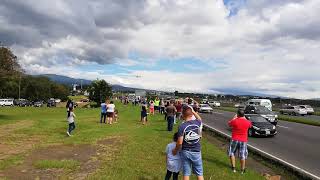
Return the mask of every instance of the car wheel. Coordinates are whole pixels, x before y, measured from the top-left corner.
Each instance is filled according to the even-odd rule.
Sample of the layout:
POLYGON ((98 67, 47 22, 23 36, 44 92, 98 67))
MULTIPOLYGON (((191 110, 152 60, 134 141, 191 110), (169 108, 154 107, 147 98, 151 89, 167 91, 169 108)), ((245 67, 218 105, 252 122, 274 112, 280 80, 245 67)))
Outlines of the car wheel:
POLYGON ((248 136, 251 137, 253 136, 253 131, 254 130, 250 129, 248 131, 248 136))

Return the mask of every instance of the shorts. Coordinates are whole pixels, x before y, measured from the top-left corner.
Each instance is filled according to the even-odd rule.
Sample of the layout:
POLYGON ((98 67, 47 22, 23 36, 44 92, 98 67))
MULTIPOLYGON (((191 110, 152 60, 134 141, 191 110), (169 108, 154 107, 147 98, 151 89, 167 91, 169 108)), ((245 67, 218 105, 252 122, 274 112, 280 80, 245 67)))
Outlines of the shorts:
POLYGON ((203 176, 203 168, 202 161, 201 152, 195 152, 183 150, 181 152, 182 164, 183 172, 183 176, 191 176, 191 174, 193 170, 193 173, 197 176, 203 176), (191 168, 192 170, 191 172, 191 168))
POLYGON ((248 155, 247 142, 243 142, 234 140, 231 140, 230 145, 228 151, 228 155, 229 157, 234 156, 235 156, 235 153, 238 152, 238 157, 242 160, 243 160, 247 159, 248 155))
POLYGON ((114 117, 114 113, 112 112, 107 112, 107 117, 110 117, 108 118, 113 117, 114 117))
POLYGON ((153 113, 154 112, 154 108, 150 108, 150 113, 153 113))

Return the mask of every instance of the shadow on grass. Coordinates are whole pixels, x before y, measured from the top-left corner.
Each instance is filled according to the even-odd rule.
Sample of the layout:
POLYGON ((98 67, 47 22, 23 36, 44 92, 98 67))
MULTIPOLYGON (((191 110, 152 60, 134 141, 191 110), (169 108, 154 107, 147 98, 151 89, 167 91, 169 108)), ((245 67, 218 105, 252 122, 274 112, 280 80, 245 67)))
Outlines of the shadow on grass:
POLYGON ((12 120, 16 120, 15 116, 12 116, 0 114, 0 121, 12 120))

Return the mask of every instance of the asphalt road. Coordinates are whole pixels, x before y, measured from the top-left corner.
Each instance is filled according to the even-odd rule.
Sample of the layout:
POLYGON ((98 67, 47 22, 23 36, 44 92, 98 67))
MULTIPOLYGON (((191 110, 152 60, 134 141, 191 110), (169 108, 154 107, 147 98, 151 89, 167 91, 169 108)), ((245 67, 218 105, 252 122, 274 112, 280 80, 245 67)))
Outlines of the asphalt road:
MULTIPOLYGON (((286 161, 315 175, 320 177, 320 127, 313 126, 283 121, 279 121, 277 129, 278 133, 275 137, 250 137, 248 143, 268 153, 286 161)), ((231 131, 227 124, 227 123, 235 114, 235 113, 223 111, 215 110, 213 114, 201 114, 202 119, 203 117, 203 122, 223 132, 231 135, 231 131)))
MULTIPOLYGON (((285 115, 283 116, 286 116, 295 118, 306 119, 316 121, 320 122, 318 121, 320 121, 320 116, 314 115, 299 116, 285 115)), ((277 114, 279 114, 278 112, 277 114)))

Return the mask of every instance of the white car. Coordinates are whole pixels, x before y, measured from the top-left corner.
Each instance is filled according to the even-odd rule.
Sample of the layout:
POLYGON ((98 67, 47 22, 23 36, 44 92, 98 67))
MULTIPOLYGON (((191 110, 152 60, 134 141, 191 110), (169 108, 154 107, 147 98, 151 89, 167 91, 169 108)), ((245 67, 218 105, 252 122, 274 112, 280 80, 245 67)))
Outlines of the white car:
POLYGON ((13 106, 14 104, 13 99, 0 99, 0 106, 13 106))
POLYGON ((55 103, 60 103, 61 101, 61 99, 55 99, 55 103))
POLYGON ((211 101, 210 100, 209 105, 215 107, 220 107, 221 106, 220 102, 215 101, 211 101))
POLYGON ((306 109, 308 115, 310 115, 314 114, 314 109, 309 105, 299 105, 300 108, 302 108, 306 109))
POLYGON ((199 112, 204 113, 212 113, 213 111, 213 109, 207 104, 200 104, 199 107, 199 112))
POLYGON ((279 110, 280 114, 284 114, 293 115, 295 116, 300 115, 302 116, 307 115, 307 110, 304 108, 299 107, 301 106, 288 106, 279 110))

